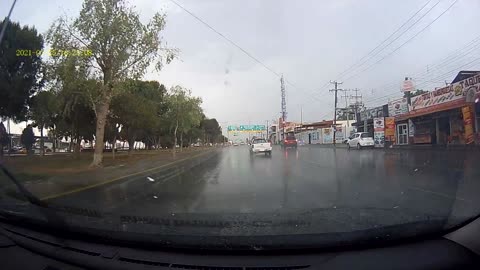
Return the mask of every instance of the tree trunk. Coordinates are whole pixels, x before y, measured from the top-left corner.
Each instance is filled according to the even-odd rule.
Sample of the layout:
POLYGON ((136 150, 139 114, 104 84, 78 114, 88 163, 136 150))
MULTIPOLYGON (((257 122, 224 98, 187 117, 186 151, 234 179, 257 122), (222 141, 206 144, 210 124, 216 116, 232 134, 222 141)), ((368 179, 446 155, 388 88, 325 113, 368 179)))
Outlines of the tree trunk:
MULTIPOLYGON (((43 126, 39 126, 40 130, 40 135, 41 137, 40 142, 40 146, 41 156, 44 156, 45 154, 44 144, 43 131, 43 126)), ((3 149, 0 149, 2 151, 3 153, 3 149)))
POLYGON ((78 158, 80 154, 81 141, 80 136, 79 134, 76 134, 75 142, 76 142, 74 146, 74 153, 75 157, 77 157, 78 158))
POLYGON ((180 135, 180 152, 184 151, 183 150, 183 132, 181 132, 180 135))
POLYGON ((93 160, 90 166, 94 167, 98 167, 102 166, 103 158, 104 137, 106 120, 109 108, 109 100, 105 100, 96 106, 96 115, 97 119, 96 123, 95 144, 95 149, 94 153, 93 160))
POLYGON ((54 153, 56 152, 57 144, 57 139, 55 131, 55 124, 52 128, 52 135, 53 139, 52 142, 53 140, 52 147, 52 152, 54 153))
POLYGON ((128 154, 130 155, 134 149, 135 143, 135 137, 131 137, 133 138, 129 138, 128 141, 129 149, 128 154))
POLYGON ((116 134, 114 134, 113 142, 112 153, 112 158, 114 161, 115 157, 116 143, 116 134))
POLYGON ((176 155, 176 151, 177 139, 178 121, 179 120, 177 120, 173 135, 174 139, 173 149, 172 154, 173 152, 173 157, 175 160, 176 155))

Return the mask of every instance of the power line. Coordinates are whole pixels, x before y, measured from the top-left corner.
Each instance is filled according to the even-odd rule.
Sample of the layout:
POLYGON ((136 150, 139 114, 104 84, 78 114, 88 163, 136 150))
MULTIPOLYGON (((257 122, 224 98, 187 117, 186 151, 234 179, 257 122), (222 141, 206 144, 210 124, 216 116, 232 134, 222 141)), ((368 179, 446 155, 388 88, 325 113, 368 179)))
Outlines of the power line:
MULTIPOLYGON (((448 67, 454 66, 451 64, 459 63, 464 57, 469 56, 470 52, 475 51, 480 47, 480 44, 474 44, 480 42, 480 35, 475 38, 462 47, 457 49, 446 57, 437 62, 433 65, 427 65, 427 70, 419 73, 408 75, 408 77, 416 78, 423 77, 433 72, 438 72, 448 67), (444 64, 448 63, 448 65, 444 64)), ((398 80, 393 81, 374 88, 379 89, 383 89, 387 88, 389 90, 394 90, 394 92, 387 95, 395 95, 399 89, 395 88, 400 84, 398 80)))
MULTIPOLYGON (((375 51, 392 37, 406 25, 428 5, 432 0, 429 0, 406 21, 389 36, 384 40, 368 53, 355 63, 340 73, 337 77, 340 78, 353 68, 360 62, 366 58, 375 51)), ((368 59, 364 62, 361 63, 358 67, 362 66, 362 65, 387 47, 395 41, 415 25, 434 8, 436 7, 441 0, 440 0, 418 19, 408 28, 402 32, 399 36, 385 46, 374 55, 368 59)), ((326 82, 323 86, 318 89, 320 90, 325 89, 329 84, 329 82, 326 82)), ((322 96, 322 97, 326 95, 326 93, 322 96)), ((312 95, 316 93, 311 93, 312 95)))
POLYGON ((438 16, 432 21, 422 29, 409 39, 403 43, 398 47, 394 50, 383 57, 377 61, 373 64, 362 70, 360 72, 353 75, 343 80, 347 80, 359 75, 361 73, 369 69, 382 61, 388 57, 393 54, 416 37, 434 23, 448 11, 458 2, 458 0, 454 0, 451 5, 438 16))
POLYGON ((373 49, 354 64, 339 74, 338 77, 340 79, 347 73, 351 70, 360 67, 371 59, 377 55, 394 42, 414 26, 430 12, 434 8, 441 2, 439 1, 434 5, 425 13, 411 25, 401 33, 396 38, 392 40, 380 50, 371 56, 370 55, 374 52, 392 37, 398 32, 406 25, 419 13, 432 1, 429 0, 406 21, 389 36, 373 49), (356 67, 355 67, 360 61, 361 63, 356 67), (366 58, 366 60, 362 62, 366 58))
MULTIPOLYGON (((451 78, 451 76, 457 72, 458 72, 458 70, 462 68, 471 66, 472 64, 476 64, 476 62, 480 61, 480 57, 477 58, 467 63, 453 69, 433 79, 434 80, 442 80, 447 78, 451 78)), ((396 93, 393 93, 391 94, 379 97, 369 100, 369 104, 370 103, 373 101, 377 101, 382 100, 396 93)), ((422 86, 426 84, 420 84, 416 87, 422 86)))
MULTIPOLYGON (((231 45, 238 49, 250 58, 275 75, 280 78, 283 75, 278 72, 264 63, 252 54, 243 48, 231 39, 226 36, 217 30, 212 26, 199 17, 189 10, 174 0, 169 0, 174 4, 190 15, 205 26, 225 40, 231 45)), ((312 93, 308 93, 298 87, 290 81, 285 79, 285 83, 300 91, 310 95, 312 93)), ((320 102, 322 101, 316 97, 312 95, 312 98, 320 102)))

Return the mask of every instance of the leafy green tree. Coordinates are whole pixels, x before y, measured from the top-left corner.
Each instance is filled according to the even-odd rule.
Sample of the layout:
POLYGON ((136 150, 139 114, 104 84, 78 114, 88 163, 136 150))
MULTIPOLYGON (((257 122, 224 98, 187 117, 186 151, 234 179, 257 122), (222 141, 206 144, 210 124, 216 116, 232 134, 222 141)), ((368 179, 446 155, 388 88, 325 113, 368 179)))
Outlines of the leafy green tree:
POLYGON ((129 153, 133 150, 134 142, 138 140, 152 140, 146 138, 151 138, 155 134, 159 121, 160 115, 163 109, 164 103, 165 88, 156 81, 147 81, 127 80, 122 86, 122 91, 112 99, 111 108, 111 121, 116 121, 112 124, 123 126, 120 133, 121 138, 127 140, 129 145, 129 153))
POLYGON ((180 145, 183 145, 183 133, 189 130, 200 123, 203 113, 201 107, 202 100, 199 98, 191 96, 191 91, 179 86, 175 86, 170 89, 170 93, 167 98, 168 106, 168 110, 165 115, 165 117, 169 123, 173 139, 173 156, 175 157, 177 142, 177 136, 180 135, 180 145))
POLYGON ((404 94, 404 98, 408 97, 409 94, 411 99, 412 96, 413 97, 421 95, 428 92, 429 91, 426 91, 422 89, 416 89, 416 91, 409 92, 405 92, 404 94))
MULTIPOLYGON (((42 63, 39 51, 43 49, 43 38, 34 27, 22 26, 14 22, 9 22, 6 28, 4 39, 0 45, 0 117, 8 117, 18 121, 22 121, 26 119, 30 98, 42 86, 43 80, 42 63)), ((0 23, 0 30, 3 26, 5 20, 0 23)))
POLYGON ((220 137, 222 133, 221 130, 220 126, 215 118, 211 118, 213 119, 204 119, 201 124, 201 126, 204 130, 205 134, 204 142, 207 143, 215 143, 220 141, 221 139, 220 137))
POLYGON ((20 139, 21 143, 23 144, 27 151, 27 154, 30 155, 32 154, 32 147, 35 142, 35 139, 32 127, 31 125, 28 125, 22 132, 20 139))
POLYGON ((35 95, 32 99, 32 105, 30 109, 30 118, 34 120, 34 126, 37 126, 39 128, 41 137, 40 142, 41 155, 43 156, 45 154, 44 143, 44 136, 43 131, 45 128, 49 128, 53 127, 59 113, 59 109, 57 101, 57 98, 53 92, 49 91, 42 91, 35 95))
POLYGON ((84 0, 79 16, 70 23, 67 18, 59 18, 50 29, 47 37, 53 48, 68 50, 75 49, 87 51, 85 58, 89 60, 91 68, 91 78, 100 79, 102 83, 96 94, 91 96, 96 117, 95 150, 92 166, 98 166, 102 165, 105 127, 112 98, 117 94, 118 84, 128 78, 136 79, 141 77, 153 62, 159 70, 165 62, 169 63, 174 57, 176 50, 162 47, 162 39, 160 35, 165 26, 165 15, 156 13, 150 22, 145 25, 141 23, 139 14, 127 5, 127 0, 84 0))
POLYGON ((57 101, 59 113, 52 126, 53 136, 63 136, 70 139, 70 143, 69 152, 73 146, 75 154, 80 153, 80 141, 85 140, 92 141, 95 130, 95 116, 92 99, 101 84, 95 80, 89 78, 89 65, 85 58, 78 56, 71 56, 67 58, 54 57, 53 61, 49 62, 47 66, 49 83, 45 86, 55 95, 57 101))

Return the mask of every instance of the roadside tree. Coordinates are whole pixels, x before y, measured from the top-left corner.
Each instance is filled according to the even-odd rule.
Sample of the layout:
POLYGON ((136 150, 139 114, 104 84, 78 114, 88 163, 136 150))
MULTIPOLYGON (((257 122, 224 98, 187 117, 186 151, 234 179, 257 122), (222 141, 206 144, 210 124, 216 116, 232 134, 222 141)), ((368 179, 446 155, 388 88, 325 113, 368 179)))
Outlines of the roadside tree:
POLYGON ((174 57, 176 50, 163 47, 163 41, 160 35, 165 26, 165 14, 156 13, 150 22, 145 25, 141 23, 139 14, 127 5, 127 0, 84 0, 79 16, 71 22, 66 18, 59 18, 50 28, 47 37, 53 48, 68 50, 74 49, 85 52, 84 56, 90 63, 91 78, 101 80, 101 86, 91 99, 96 117, 95 144, 95 151, 91 166, 102 166, 105 126, 112 98, 117 94, 118 84, 128 78, 139 79, 153 62, 158 70, 165 62, 169 63, 174 57))

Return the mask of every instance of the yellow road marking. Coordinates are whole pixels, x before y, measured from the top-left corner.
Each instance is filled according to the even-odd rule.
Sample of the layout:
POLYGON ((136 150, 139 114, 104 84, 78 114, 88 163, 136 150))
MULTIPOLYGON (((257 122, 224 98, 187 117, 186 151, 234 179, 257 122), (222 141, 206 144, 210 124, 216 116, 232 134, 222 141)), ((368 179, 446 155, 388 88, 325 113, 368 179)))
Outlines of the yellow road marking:
POLYGON ((151 171, 160 169, 177 163, 183 161, 206 154, 212 151, 208 151, 203 153, 202 153, 189 157, 178 160, 165 164, 152 168, 140 171, 112 179, 101 182, 91 185, 74 189, 72 190, 59 193, 47 196, 40 199, 42 201, 52 199, 79 192, 100 186, 114 182, 120 180, 133 176, 139 175, 143 173, 151 171))

